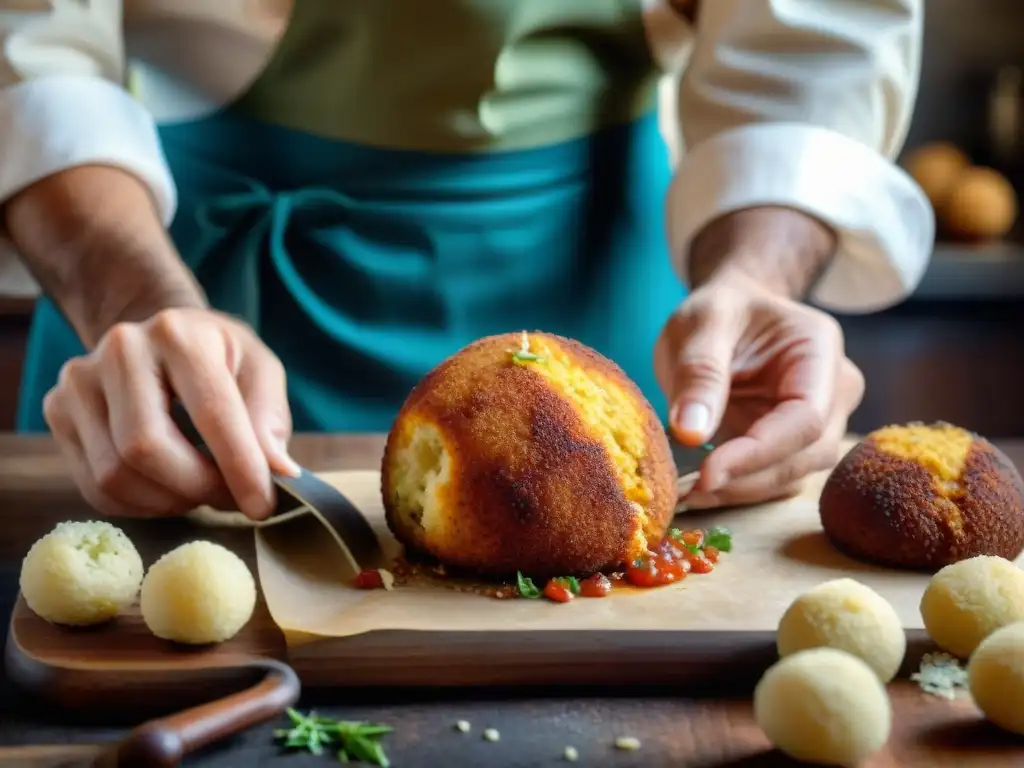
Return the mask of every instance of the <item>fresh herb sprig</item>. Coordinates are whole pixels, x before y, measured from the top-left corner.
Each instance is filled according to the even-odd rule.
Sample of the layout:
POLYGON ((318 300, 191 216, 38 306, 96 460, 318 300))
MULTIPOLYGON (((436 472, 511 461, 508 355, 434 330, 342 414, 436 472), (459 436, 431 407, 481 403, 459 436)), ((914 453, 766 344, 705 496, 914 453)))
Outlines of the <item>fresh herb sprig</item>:
POLYGON ((542 597, 542 591, 535 584, 531 578, 524 576, 521 572, 517 571, 517 589, 520 597, 528 599, 538 599, 542 597))
POLYGON ((388 726, 356 721, 344 721, 318 716, 314 712, 304 715, 290 707, 286 712, 292 723, 292 728, 275 730, 275 737, 287 749, 305 750, 314 755, 323 755, 328 749, 336 750, 339 762, 361 761, 386 768, 391 765, 380 741, 381 736, 391 732, 392 728, 388 726))

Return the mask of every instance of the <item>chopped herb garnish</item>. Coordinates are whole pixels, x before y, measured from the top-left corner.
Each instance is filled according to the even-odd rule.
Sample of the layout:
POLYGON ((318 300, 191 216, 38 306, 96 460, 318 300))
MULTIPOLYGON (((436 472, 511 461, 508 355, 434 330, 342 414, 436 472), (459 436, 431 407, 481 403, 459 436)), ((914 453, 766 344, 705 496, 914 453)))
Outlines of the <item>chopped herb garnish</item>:
POLYGON ((517 572, 517 587, 520 597, 531 599, 537 599, 541 598, 542 594, 541 590, 535 585, 531 578, 524 576, 521 572, 517 572))
POLYGON ((714 547, 723 552, 730 552, 732 547, 732 534, 727 528, 721 527, 713 527, 706 532, 705 539, 705 545, 714 547))
POLYGON ((682 538, 683 533, 682 533, 681 529, 673 527, 669 531, 669 536, 674 539, 678 540, 682 538))
POLYGON ((301 749, 320 756, 327 748, 336 749, 339 762, 344 763, 354 760, 370 763, 384 768, 388 768, 390 763, 380 742, 380 737, 392 731, 389 726, 353 721, 341 721, 319 716, 312 712, 304 716, 292 707, 286 711, 294 727, 275 731, 275 737, 286 749, 301 749))
POLYGON ((517 363, 535 362, 540 363, 544 361, 544 358, 531 352, 520 350, 514 350, 512 354, 513 361, 517 363))
POLYGON ((511 354, 513 362, 517 364, 522 364, 530 362, 540 363, 544 362, 544 358, 530 351, 529 338, 527 333, 524 330, 521 335, 521 347, 517 350, 510 349, 506 350, 511 354))
POLYGON ((579 596, 581 593, 581 589, 579 581, 576 577, 569 576, 567 577, 556 577, 554 581, 560 584, 570 591, 574 595, 579 596))

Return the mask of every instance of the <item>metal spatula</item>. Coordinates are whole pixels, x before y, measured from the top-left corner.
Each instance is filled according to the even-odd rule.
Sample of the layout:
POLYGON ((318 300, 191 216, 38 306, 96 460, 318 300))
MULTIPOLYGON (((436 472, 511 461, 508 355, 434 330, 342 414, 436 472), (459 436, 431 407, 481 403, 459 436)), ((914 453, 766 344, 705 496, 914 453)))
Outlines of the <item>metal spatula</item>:
MULTIPOLYGON (((276 515, 302 507, 313 509, 333 528, 353 557, 362 568, 384 568, 387 563, 376 534, 361 512, 344 494, 305 468, 301 468, 300 476, 293 477, 272 471, 272 480, 279 491, 276 515)), ((181 401, 173 401, 171 408, 172 418, 185 437, 197 448, 208 456, 210 452, 181 401)))
POLYGON ((708 443, 694 447, 684 445, 678 442, 670 434, 669 439, 670 445, 677 469, 677 494, 680 499, 691 491, 699 477, 699 470, 702 463, 714 448, 714 444, 708 443))

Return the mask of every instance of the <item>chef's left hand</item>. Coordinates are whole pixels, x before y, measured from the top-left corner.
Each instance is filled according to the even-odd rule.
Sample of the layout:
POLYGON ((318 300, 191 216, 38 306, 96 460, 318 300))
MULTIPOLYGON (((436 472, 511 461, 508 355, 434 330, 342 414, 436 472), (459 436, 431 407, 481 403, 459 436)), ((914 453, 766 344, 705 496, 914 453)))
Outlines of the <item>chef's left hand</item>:
POLYGON ((802 479, 810 473, 831 468, 837 461, 849 416, 861 402, 865 382, 859 369, 845 356, 842 329, 830 315, 770 290, 741 273, 728 272, 702 283, 678 308, 666 324, 655 347, 655 373, 670 402, 670 428, 678 441, 694 446, 713 439, 718 447, 704 460, 699 481, 684 501, 689 509, 755 503, 799 493, 802 479))

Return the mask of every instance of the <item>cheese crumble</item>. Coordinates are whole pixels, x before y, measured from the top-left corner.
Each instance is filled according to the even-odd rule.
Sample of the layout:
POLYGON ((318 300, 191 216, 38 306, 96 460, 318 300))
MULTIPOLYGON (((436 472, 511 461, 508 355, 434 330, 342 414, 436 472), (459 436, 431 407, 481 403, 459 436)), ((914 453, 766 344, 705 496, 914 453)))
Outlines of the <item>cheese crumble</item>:
POLYGON ((919 671, 911 675, 911 680, 915 681, 925 693, 950 700, 955 699, 957 690, 966 689, 968 682, 967 670, 961 667, 959 661, 954 657, 945 653, 927 653, 922 659, 919 671))

